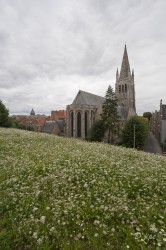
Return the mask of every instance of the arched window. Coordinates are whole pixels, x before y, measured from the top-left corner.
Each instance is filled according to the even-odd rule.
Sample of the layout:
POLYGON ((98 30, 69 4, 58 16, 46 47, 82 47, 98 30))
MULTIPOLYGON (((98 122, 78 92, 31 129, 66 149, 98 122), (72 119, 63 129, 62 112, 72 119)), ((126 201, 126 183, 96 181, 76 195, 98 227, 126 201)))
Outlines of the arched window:
POLYGON ((121 85, 119 85, 119 93, 121 93, 121 85))
POLYGON ((71 121, 71 137, 73 137, 73 133, 74 123, 74 115, 72 111, 71 113, 71 117, 70 115, 71 121))
POLYGON ((77 137, 80 138, 81 138, 81 114, 79 111, 77 114, 77 137))
POLYGON ((124 92, 124 85, 122 85, 122 92, 124 92))
POLYGON ((127 92, 127 84, 125 84, 125 92, 127 92))
POLYGON ((88 114, 89 113, 85 112, 85 139, 87 137, 88 129, 88 114))

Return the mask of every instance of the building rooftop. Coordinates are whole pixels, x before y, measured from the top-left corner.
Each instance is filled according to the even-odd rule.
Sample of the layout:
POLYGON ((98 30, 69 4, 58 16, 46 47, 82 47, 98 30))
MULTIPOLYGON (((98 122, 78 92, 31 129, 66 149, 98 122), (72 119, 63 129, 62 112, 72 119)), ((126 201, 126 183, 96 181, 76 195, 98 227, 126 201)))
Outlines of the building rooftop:
POLYGON ((77 105, 92 105, 97 107, 104 101, 104 97, 103 97, 96 95, 86 92, 85 92, 81 90, 80 89, 72 104, 77 105))

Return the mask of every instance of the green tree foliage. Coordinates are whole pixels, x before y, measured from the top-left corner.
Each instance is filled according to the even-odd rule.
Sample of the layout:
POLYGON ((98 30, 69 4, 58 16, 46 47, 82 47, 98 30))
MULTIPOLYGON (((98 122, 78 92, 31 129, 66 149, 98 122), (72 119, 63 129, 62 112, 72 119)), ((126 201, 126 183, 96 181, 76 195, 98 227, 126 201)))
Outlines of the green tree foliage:
POLYGON ((118 105, 117 103, 117 99, 113 90, 111 86, 109 85, 108 89, 105 96, 105 101, 103 102, 102 109, 102 115, 101 115, 103 123, 105 128, 108 129, 108 143, 110 143, 112 138, 111 139, 111 135, 119 133, 118 132, 118 124, 119 118, 117 110, 118 105))
POLYGON ((10 126, 9 117, 9 111, 8 110, 2 102, 0 99, 0 127, 9 127, 10 126))
POLYGON ((105 130, 104 125, 102 120, 98 120, 100 121, 96 121, 93 125, 89 133, 88 140, 91 141, 96 141, 101 142, 103 137, 104 137, 105 130))
POLYGON ((35 128, 33 124, 24 124, 19 122, 14 119, 12 119, 12 127, 15 128, 24 130, 35 131, 35 128))
POLYGON ((165 152, 166 150, 166 139, 162 144, 161 142, 161 147, 163 152, 165 152))
POLYGON ((145 143, 146 137, 147 139, 148 131, 148 124, 146 120, 143 117, 135 116, 131 118, 126 122, 126 124, 122 134, 122 139, 123 143, 126 147, 130 147, 130 148, 134 147, 134 126, 135 128, 135 148, 140 149, 142 149, 145 143))
POLYGON ((149 122, 152 116, 152 113, 150 112, 144 112, 143 115, 143 117, 148 119, 148 123, 149 122))

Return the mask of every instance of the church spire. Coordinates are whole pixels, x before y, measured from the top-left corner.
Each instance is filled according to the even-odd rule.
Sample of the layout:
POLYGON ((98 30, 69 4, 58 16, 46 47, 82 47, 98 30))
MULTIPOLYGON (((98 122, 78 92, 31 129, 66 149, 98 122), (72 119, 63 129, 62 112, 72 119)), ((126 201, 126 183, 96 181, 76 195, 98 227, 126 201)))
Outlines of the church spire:
POLYGON ((116 80, 118 80, 119 76, 118 67, 117 69, 116 76, 116 80))
POLYGON ((35 114, 33 107, 30 113, 30 115, 35 115, 35 114))
POLYGON ((127 51, 126 44, 125 45, 125 46, 123 58, 121 67, 120 76, 121 79, 125 78, 129 76, 131 76, 130 68, 130 64, 129 63, 127 51))

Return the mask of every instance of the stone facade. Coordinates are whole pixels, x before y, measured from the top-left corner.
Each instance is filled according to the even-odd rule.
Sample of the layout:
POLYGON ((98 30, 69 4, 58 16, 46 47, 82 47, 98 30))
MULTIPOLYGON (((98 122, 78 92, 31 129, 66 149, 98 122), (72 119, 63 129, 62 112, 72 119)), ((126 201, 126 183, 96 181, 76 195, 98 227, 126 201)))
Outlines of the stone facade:
MULTIPOLYGON (((74 100, 72 104, 67 106, 66 115, 66 136, 71 137, 84 139, 87 137, 88 133, 95 121, 101 119, 102 110, 102 106, 104 99, 104 97, 99 96, 86 92, 80 90, 74 100)), ((118 100, 118 113, 120 117, 119 126, 121 131, 123 129, 126 121, 128 119, 132 116, 136 115, 135 100, 134 70, 131 75, 126 45, 125 47, 120 74, 119 76, 118 69, 116 75, 115 94, 118 100)))
POLYGON ((122 108, 120 109, 123 109, 123 113, 126 114, 125 120, 126 118, 128 119, 136 114, 135 95, 134 75, 134 69, 132 72, 132 74, 131 74, 127 51, 126 44, 125 47, 122 63, 121 67, 120 76, 117 68, 116 79, 115 90, 115 94, 118 100, 118 106, 122 108))
POLYGON ((94 95, 90 93, 86 92, 80 90, 72 104, 67 106, 66 128, 66 133, 67 137, 81 138, 84 139, 87 137, 88 133, 89 130, 95 121, 100 119, 100 114, 102 111, 101 109, 104 98, 99 96, 94 95))

